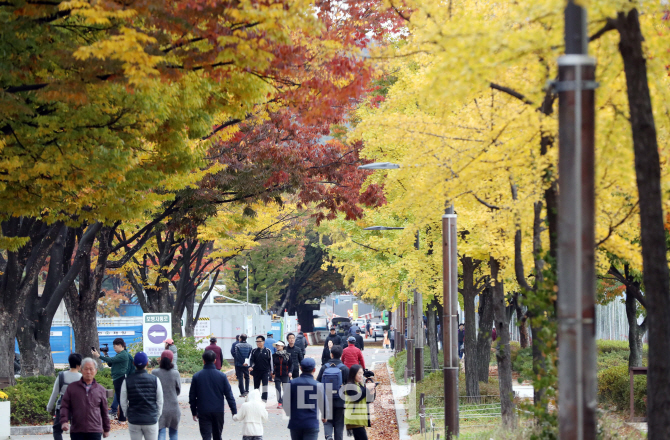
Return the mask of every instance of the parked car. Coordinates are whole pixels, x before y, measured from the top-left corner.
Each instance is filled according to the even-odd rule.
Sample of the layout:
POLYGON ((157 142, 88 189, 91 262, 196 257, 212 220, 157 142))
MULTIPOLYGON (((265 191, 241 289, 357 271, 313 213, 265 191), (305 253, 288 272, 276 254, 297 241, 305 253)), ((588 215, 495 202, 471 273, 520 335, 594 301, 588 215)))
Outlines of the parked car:
POLYGON ((373 332, 373 337, 378 338, 383 338, 384 328, 385 326, 383 322, 373 323, 373 328, 374 334, 373 332))

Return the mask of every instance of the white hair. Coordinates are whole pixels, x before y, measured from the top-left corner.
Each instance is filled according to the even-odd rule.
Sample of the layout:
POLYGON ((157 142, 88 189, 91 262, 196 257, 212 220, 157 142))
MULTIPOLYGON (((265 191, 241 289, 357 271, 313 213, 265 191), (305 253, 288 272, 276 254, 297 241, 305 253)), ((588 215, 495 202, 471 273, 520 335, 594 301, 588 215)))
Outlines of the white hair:
POLYGON ((92 363, 95 367, 97 372, 98 365, 96 361, 90 357, 87 357, 83 359, 81 363, 82 370, 87 363, 92 363))

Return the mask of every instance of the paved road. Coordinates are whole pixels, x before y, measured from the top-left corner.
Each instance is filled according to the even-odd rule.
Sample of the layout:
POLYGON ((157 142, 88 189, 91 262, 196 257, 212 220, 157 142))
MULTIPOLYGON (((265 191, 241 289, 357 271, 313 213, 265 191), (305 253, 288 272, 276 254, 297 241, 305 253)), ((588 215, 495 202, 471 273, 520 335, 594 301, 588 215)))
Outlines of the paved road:
MULTIPOLYGON (((269 414, 269 419, 265 426, 264 440, 290 440, 290 434, 288 428, 288 418, 281 409, 277 409, 277 401, 274 386, 270 386, 269 390, 268 401, 266 406, 269 414)), ((182 414, 179 430, 179 440, 201 440, 197 423, 193 421, 188 404, 188 396, 190 384, 183 384, 179 398, 182 414)), ((224 426, 222 440, 240 440, 242 436, 242 424, 233 421, 228 407, 226 405, 224 426)), ((391 350, 369 347, 363 351, 367 369, 372 369, 374 363, 387 361, 391 354, 391 350)), ((319 366, 322 352, 322 346, 315 347, 311 346, 307 348, 307 356, 314 358, 319 366)), ((114 440, 121 439, 129 439, 127 428, 112 431, 109 438, 114 440)), ((12 439, 31 440, 44 440, 46 436, 12 436, 12 439)), ((238 397, 239 392, 236 381, 232 384, 238 407, 244 402, 243 398, 238 397)), ((321 434, 318 438, 323 438, 323 427, 320 423, 321 434)), ((63 435, 64 440, 69 440, 69 435, 63 435)))

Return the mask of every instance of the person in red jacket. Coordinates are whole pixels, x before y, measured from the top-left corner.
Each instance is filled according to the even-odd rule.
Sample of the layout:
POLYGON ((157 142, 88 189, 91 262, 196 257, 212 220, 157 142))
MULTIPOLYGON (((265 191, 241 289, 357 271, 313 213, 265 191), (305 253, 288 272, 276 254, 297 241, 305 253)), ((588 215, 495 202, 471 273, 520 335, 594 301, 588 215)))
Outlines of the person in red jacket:
POLYGON ((348 347, 344 348, 341 360, 349 369, 354 365, 359 364, 365 369, 365 363, 363 355, 360 349, 355 346, 356 338, 350 336, 347 341, 348 341, 348 347))
POLYGON ((222 351, 220 347, 216 344, 217 340, 217 338, 213 337, 211 338, 210 339, 210 345, 205 348, 205 351, 210 350, 214 352, 216 356, 215 365, 216 370, 221 370, 223 357, 222 356, 222 351))

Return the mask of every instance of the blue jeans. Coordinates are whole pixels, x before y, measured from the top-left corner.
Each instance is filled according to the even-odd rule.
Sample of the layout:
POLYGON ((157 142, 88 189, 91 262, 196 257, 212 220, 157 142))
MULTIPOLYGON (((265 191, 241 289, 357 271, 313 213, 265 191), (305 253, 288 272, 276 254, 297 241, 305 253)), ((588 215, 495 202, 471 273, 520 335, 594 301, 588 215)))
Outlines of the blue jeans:
POLYGON ((291 440, 318 440, 319 428, 314 428, 306 429, 300 428, 302 429, 290 429, 291 440))
POLYGON ((169 429, 169 439, 172 440, 178 440, 178 429, 168 428, 164 428, 159 430, 158 435, 158 440, 166 440, 166 431, 169 429))

